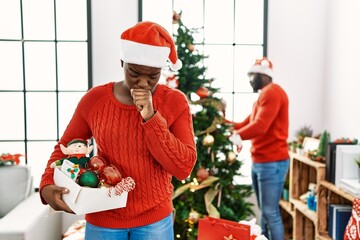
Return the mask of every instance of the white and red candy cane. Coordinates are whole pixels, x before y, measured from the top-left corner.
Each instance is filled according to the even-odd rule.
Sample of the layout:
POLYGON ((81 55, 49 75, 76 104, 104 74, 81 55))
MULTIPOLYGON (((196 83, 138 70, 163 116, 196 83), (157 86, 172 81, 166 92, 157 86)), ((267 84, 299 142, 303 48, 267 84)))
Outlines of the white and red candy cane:
POLYGON ((114 187, 110 187, 108 190, 108 194, 111 198, 112 192, 112 190, 115 189, 115 194, 117 195, 121 195, 124 191, 129 192, 135 188, 135 181, 130 177, 126 177, 128 178, 123 179, 114 187))

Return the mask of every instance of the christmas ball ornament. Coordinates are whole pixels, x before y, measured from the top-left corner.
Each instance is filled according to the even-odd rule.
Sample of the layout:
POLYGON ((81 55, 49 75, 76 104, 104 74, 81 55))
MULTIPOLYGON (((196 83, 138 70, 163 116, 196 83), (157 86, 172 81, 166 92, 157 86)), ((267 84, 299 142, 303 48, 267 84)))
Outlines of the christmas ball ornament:
POLYGON ((97 173, 101 173, 105 167, 106 166, 105 161, 100 158, 97 156, 93 156, 89 161, 89 166, 91 170, 97 172, 97 173))
POLYGON ((202 181, 207 179, 209 176, 209 172, 204 168, 199 168, 197 171, 196 175, 198 179, 198 181, 202 181))
POLYGON ((233 151, 229 151, 231 152, 228 152, 227 156, 226 161, 230 164, 234 163, 236 161, 236 157, 237 157, 235 153, 233 151))
POLYGON ((99 180, 96 173, 92 171, 85 171, 79 176, 78 180, 78 184, 81 186, 95 188, 98 186, 99 182, 99 180))
POLYGON ((105 184, 109 185, 114 186, 122 180, 122 176, 120 172, 116 166, 112 164, 111 164, 107 166, 103 169, 103 170, 99 175, 99 179, 105 184))
POLYGON ((193 52, 195 49, 195 45, 191 44, 188 44, 187 47, 190 52, 193 52))
POLYGON ((212 146, 214 144, 214 140, 215 140, 213 136, 210 134, 209 134, 205 136, 202 141, 202 144, 206 147, 212 146))
POLYGON ((196 93, 200 98, 204 98, 209 96, 209 90, 205 87, 201 87, 197 89, 196 93))
POLYGON ((199 218, 199 213, 197 211, 193 210, 191 210, 191 212, 189 214, 188 220, 195 224, 198 222, 199 218))

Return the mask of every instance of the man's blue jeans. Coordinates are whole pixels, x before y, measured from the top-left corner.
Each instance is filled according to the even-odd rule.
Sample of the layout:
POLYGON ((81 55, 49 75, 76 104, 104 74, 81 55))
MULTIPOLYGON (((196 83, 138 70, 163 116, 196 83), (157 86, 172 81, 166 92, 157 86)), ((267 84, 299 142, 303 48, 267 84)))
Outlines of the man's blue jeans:
POLYGON ((173 223, 173 214, 170 214, 169 216, 155 223, 143 226, 131 228, 119 228, 121 229, 113 228, 104 228, 96 226, 86 223, 85 234, 85 240, 147 240, 174 240, 173 223))
POLYGON ((280 161, 265 163, 253 163, 251 171, 253 186, 261 213, 261 225, 263 233, 268 239, 273 240, 284 240, 284 228, 282 220, 280 213, 279 205, 279 201, 281 196, 284 185, 285 179, 288 172, 290 159, 280 161))

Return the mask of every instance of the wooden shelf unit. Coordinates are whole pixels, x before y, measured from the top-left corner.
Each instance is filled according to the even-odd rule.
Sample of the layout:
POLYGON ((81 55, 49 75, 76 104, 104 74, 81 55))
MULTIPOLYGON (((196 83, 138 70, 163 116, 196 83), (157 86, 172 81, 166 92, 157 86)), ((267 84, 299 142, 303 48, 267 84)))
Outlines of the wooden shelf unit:
POLYGON ((310 159, 305 156, 302 156, 292 152, 290 152, 289 186, 289 187, 289 192, 290 198, 289 202, 284 201, 280 201, 280 207, 292 216, 292 239, 297 240, 305 239, 306 240, 316 239, 317 235, 317 213, 309 209, 306 203, 300 200, 300 196, 308 192, 309 183, 315 183, 318 190, 318 183, 325 179, 325 169, 326 165, 323 163, 317 162, 310 159))
POLYGON ((328 211, 330 204, 347 204, 351 205, 355 198, 348 193, 338 188, 333 184, 324 180, 325 181, 320 181, 318 192, 318 204, 317 202, 318 210, 318 223, 317 221, 319 235, 319 239, 331 239, 328 233, 328 228, 327 230, 328 222, 328 211))
POLYGON ((310 159, 305 156, 301 156, 290 151, 289 188, 289 192, 290 198, 289 202, 281 200, 279 204, 281 209, 288 213, 288 215, 292 217, 292 240, 309 240, 313 239, 324 240, 331 240, 331 238, 328 234, 328 211, 330 204, 349 204, 351 205, 355 197, 348 193, 338 188, 333 184, 326 181, 325 178, 326 165, 323 163, 317 162, 310 159), (300 196, 308 192, 309 183, 316 183, 317 211, 313 211, 308 208, 307 204, 300 200, 300 196))

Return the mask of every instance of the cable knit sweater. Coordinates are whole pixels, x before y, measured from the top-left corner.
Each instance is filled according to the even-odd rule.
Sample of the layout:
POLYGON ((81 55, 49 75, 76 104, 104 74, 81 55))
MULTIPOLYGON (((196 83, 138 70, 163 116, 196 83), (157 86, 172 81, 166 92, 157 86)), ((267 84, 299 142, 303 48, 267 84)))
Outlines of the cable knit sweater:
POLYGON ((288 98, 284 90, 279 85, 272 83, 270 83, 261 90, 258 100, 254 103, 252 113, 242 122, 233 124, 235 128, 243 140, 247 140, 251 139, 252 144, 251 153, 253 162, 258 163, 270 162, 284 160, 289 158, 287 141, 288 135, 288 128, 289 124, 288 115, 288 98))
POLYGON ((153 103, 156 113, 152 118, 145 122, 134 105, 127 105, 120 103, 113 95, 114 82, 95 87, 88 91, 80 101, 70 122, 51 156, 41 180, 40 189, 49 184, 53 184, 53 170, 49 166, 53 161, 65 157, 60 150, 59 144, 66 144, 74 138, 88 139, 94 137, 97 147, 97 155, 118 167, 123 177, 131 176, 136 183, 135 189, 128 194, 127 207, 113 210, 87 214, 85 218, 91 224, 103 227, 114 228, 127 228, 146 225, 157 221, 169 215, 173 210, 172 201, 173 187, 171 183, 172 176, 182 180, 190 175, 196 160, 196 149, 194 139, 192 120, 188 102, 185 96, 182 92, 170 88, 164 85, 159 84, 153 94, 153 103))

